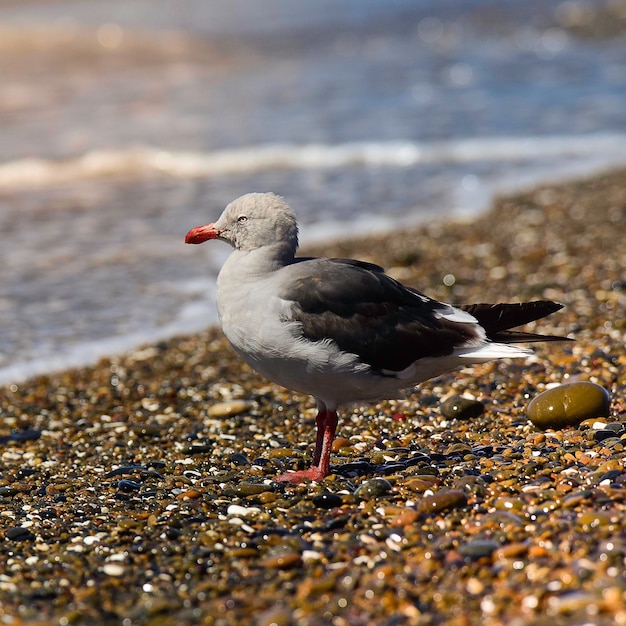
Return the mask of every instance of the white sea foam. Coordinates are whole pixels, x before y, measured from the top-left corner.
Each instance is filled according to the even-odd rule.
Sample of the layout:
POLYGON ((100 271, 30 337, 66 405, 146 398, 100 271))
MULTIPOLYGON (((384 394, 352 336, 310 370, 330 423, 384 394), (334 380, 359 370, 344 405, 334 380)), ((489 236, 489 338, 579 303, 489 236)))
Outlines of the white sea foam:
POLYGON ((561 159, 602 157, 604 163, 626 160, 626 135, 614 133, 567 136, 527 137, 492 137, 436 142, 393 141, 389 142, 356 142, 333 145, 325 144, 270 144, 207 152, 172 151, 151 147, 136 147, 113 150, 96 150, 70 160, 26 159, 10 161, 0 165, 0 188, 18 188, 68 182, 82 178, 115 176, 141 173, 166 175, 182 178, 221 176, 229 174, 242 174, 274 169, 324 169, 358 165, 385 167, 410 167, 426 164, 446 164, 503 161, 511 162, 550 158, 561 159))

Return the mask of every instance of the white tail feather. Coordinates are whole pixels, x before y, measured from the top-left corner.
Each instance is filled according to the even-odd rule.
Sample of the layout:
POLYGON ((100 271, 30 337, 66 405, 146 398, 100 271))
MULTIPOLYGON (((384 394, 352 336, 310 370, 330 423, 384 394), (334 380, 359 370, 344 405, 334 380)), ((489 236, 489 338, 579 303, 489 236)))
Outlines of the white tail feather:
POLYGON ((531 349, 521 347, 513 345, 497 343, 486 343, 476 347, 466 347, 458 349, 455 353, 457 356, 471 360, 488 360, 502 358, 513 358, 528 357, 534 353, 531 349))

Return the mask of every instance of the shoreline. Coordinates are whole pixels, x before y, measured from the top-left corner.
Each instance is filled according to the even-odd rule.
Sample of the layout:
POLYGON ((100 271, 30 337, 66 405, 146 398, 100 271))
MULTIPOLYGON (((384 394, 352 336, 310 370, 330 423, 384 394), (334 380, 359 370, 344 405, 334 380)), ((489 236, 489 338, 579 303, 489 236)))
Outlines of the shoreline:
MULTIPOLYGON (((348 254, 355 257, 371 255, 371 247, 403 233, 403 246, 410 250, 409 256, 414 255, 413 246, 406 236, 407 232, 420 241, 427 225, 431 223, 431 230, 436 236, 448 224, 454 227, 459 226, 459 234, 463 236, 462 225, 480 222, 491 212, 498 198, 519 197, 532 193, 535 189, 566 186, 585 179, 603 178, 607 172, 620 172, 625 166, 619 163, 609 165, 587 164, 587 175, 581 178, 579 168, 569 169, 565 172, 537 175, 514 184, 500 185, 500 191, 492 190, 481 195, 486 196, 480 201, 468 199, 471 210, 461 209, 457 206, 441 217, 427 212, 419 218, 402 218, 398 224, 392 225, 388 217, 377 218, 365 228, 363 224, 351 229, 345 221, 303 227, 305 236, 301 246, 301 255, 313 254, 323 256, 333 256, 337 249, 349 247, 354 251, 348 254), (333 231, 335 224, 339 230, 333 231), (373 234, 378 228, 379 234, 373 234)), ((212 323, 217 325, 217 314, 215 309, 202 302, 194 301, 187 304, 187 309, 182 310, 164 325, 147 330, 137 330, 124 335, 116 335, 75 344, 61 350, 49 351, 37 359, 29 357, 11 363, 6 354, 0 367, 0 387, 22 383, 40 376, 47 376, 84 367, 94 367, 102 358, 127 354, 142 347, 200 332, 212 323), (199 307, 204 310, 202 316, 196 309, 190 317, 188 311, 199 307)), ((382 249, 386 257, 379 259, 378 263, 407 264, 407 259, 382 249)), ((412 274, 400 266, 398 279, 412 274)), ((445 290, 441 298, 448 297, 449 290, 445 290)), ((422 284, 418 277, 416 284, 419 288, 422 284)), ((211 284, 207 274, 207 285, 211 284)))
POLYGON ((276 473, 309 461, 313 441, 314 405, 310 399, 267 383, 239 361, 216 328, 142 347, 91 366, 43 376, 0 388, 2 475, 0 479, 0 548, 8 567, 0 578, 0 602, 15 624, 64 619, 77 623, 166 624, 175 615, 178 624, 320 624, 378 624, 395 614, 402 624, 554 624, 569 624, 593 617, 594 624, 626 624, 625 530, 626 476, 623 452, 626 441, 626 285, 623 225, 626 221, 626 169, 566 183, 543 185, 522 194, 498 198, 493 207, 471 222, 450 220, 383 235, 305 247, 300 253, 355 257, 385 266, 392 276, 448 303, 555 299, 566 307, 528 330, 575 336, 573 344, 541 344, 530 361, 482 365, 427 381, 403 399, 343 410, 333 465, 370 462, 377 469, 352 476, 336 473, 319 485, 287 486, 271 482, 276 473), (560 430, 539 431, 526 420, 527 402, 552 384, 581 380, 597 382, 611 394, 611 416, 560 430), (471 421, 442 417, 439 402, 454 393, 483 401, 486 412, 471 421), (433 497, 437 505, 426 514, 422 503, 433 497), (620 437, 601 438, 610 425, 620 437))

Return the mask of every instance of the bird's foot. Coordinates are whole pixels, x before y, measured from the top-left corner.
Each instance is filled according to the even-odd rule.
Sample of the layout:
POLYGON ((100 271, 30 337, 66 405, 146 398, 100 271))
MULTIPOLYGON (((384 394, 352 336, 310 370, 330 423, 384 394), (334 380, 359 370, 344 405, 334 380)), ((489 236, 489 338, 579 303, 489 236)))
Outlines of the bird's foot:
POLYGON ((287 472, 276 477, 274 480, 278 482, 288 482, 292 484, 300 484, 305 480, 320 482, 329 472, 323 472, 321 468, 314 466, 308 469, 292 472, 287 472))

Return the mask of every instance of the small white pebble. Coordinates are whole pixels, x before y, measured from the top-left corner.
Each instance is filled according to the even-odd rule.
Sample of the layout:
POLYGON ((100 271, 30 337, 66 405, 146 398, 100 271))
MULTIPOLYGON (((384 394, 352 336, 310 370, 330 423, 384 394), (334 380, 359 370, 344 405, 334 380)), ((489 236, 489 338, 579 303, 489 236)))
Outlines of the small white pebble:
POLYGON ((228 507, 227 512, 228 515, 234 517, 248 517, 253 516, 261 512, 261 509, 257 507, 245 507, 233 504, 228 507))
POLYGON ((529 610, 533 610, 537 608, 539 604, 539 601, 537 597, 533 595, 530 595, 523 598, 521 604, 523 609, 529 610))
POLYGON ((361 542, 362 543, 367 545, 367 544, 371 545, 377 543, 377 540, 373 537, 369 535, 365 534, 361 534, 359 538, 361 542))
POLYGON ((473 595, 479 595, 483 593, 484 589, 484 585, 478 578, 473 577, 468 579, 466 587, 468 592, 473 595))
POLYGON ((483 613, 487 615, 493 615, 496 610, 496 606, 494 601, 492 597, 488 595, 483 598, 480 604, 480 607, 483 613))
POLYGON ((160 406, 159 403, 147 398, 143 398, 141 401, 141 406, 146 410, 152 412, 154 412, 158 410, 160 406))
POLYGON ((399 541, 394 538, 398 536, 397 535, 393 535, 385 540, 385 543, 388 548, 393 551, 397 552, 401 552, 402 548, 401 544, 402 540, 399 541))
POLYGON ((306 563, 307 562, 312 562, 321 560, 322 554, 319 552, 312 550, 304 550, 302 553, 302 561, 306 563))
POLYGON ((124 573, 125 569, 124 566, 118 563, 106 563, 102 568, 102 570, 106 575, 114 577, 121 577, 124 573))

